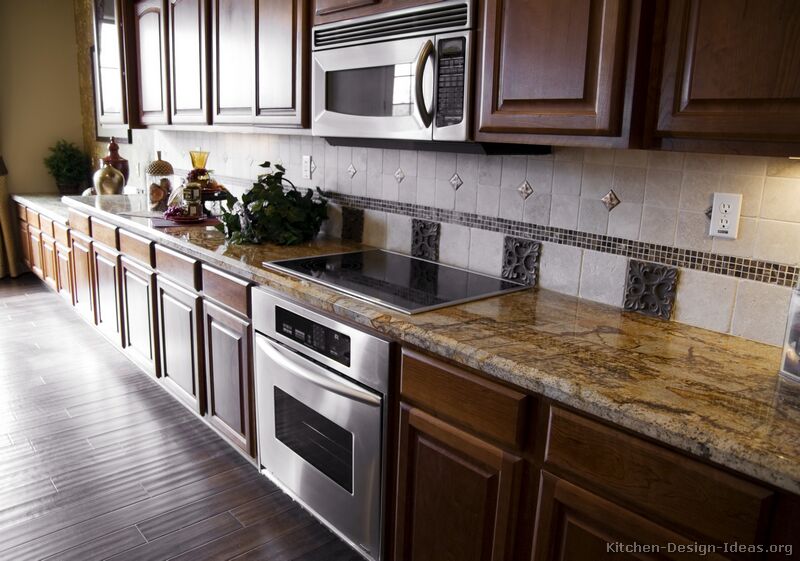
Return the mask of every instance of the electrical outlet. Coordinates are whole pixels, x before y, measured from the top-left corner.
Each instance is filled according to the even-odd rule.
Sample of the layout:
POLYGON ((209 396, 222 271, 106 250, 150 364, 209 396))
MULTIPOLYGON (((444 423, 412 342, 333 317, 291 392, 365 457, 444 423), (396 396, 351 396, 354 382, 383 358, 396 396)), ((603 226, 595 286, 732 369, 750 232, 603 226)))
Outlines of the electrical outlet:
POLYGON ((308 155, 303 155, 302 160, 302 179, 311 179, 312 177, 311 165, 312 161, 312 156, 308 155))
POLYGON ((714 193, 711 220, 709 231, 709 235, 716 237, 734 239, 738 238, 738 230, 739 226, 742 202, 742 194, 720 193, 714 193))

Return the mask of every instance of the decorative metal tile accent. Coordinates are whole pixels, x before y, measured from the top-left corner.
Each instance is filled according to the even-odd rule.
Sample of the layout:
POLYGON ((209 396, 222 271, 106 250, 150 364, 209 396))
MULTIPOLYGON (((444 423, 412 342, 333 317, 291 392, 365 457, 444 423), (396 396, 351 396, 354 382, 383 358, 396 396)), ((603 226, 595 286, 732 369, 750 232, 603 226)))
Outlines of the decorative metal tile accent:
POLYGON ((533 189, 529 182, 526 179, 518 188, 518 192, 519 192, 523 200, 525 200, 533 193, 533 189))
POLYGON ((601 200, 607 208, 609 212, 619 205, 621 201, 616 194, 612 188, 601 200))
POLYGON ((312 176, 315 171, 316 171, 317 167, 317 166, 313 157, 312 157, 310 161, 310 169, 312 176))
POLYGON ((463 182, 459 175, 456 173, 454 173, 449 180, 449 182, 453 188, 453 189, 457 191, 463 184, 463 182))
POLYGON ((364 222, 364 210, 360 209, 342 206, 342 226, 341 239, 361 242, 363 238, 364 222))
POLYGON ((504 253, 502 271, 502 277, 509 280, 532 286, 535 286, 538 276, 538 266, 541 249, 541 243, 529 240, 507 236, 504 239, 504 253))
POLYGON ((357 170, 352 163, 348 166, 347 171, 350 178, 354 177, 354 176, 357 172, 357 170))
POLYGON ((648 263, 636 260, 629 260, 623 308, 629 311, 635 311, 647 315, 670 320, 674 304, 678 274, 678 268, 652 263, 648 263))
MULTIPOLYGON (((404 215, 423 220, 448 223, 502 233, 510 236, 532 240, 553 243, 618 255, 649 262, 724 275, 782 286, 794 287, 800 278, 800 267, 788 264, 674 247, 604 235, 584 232, 483 215, 395 201, 389 201, 328 191, 324 194, 329 200, 340 205, 404 215)), ((222 182, 232 183, 222 176, 222 182)))
POLYGON ((412 256, 421 258, 433 261, 437 261, 439 256, 440 224, 436 222, 432 222, 418 219, 412 219, 412 239, 411 252, 412 256))
POLYGON ((394 174, 395 179, 398 184, 402 182, 406 176, 404 172, 401 168, 398 167, 394 174))
POLYGON ((706 209, 705 213, 704 213, 708 220, 711 220, 712 215, 713 211, 713 207, 711 206, 706 209))

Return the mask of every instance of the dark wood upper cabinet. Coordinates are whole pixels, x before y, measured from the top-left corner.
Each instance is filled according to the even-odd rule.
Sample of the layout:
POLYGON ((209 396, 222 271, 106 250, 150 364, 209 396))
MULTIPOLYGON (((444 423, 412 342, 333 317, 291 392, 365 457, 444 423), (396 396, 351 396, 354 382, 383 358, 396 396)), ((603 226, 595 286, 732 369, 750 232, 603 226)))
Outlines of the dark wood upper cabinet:
POLYGON ((138 0, 133 7, 133 26, 136 48, 136 56, 138 63, 138 72, 137 76, 139 105, 139 122, 144 125, 153 124, 168 124, 170 114, 168 93, 167 32, 165 3, 161 0, 138 0))
POLYGON ((665 148, 703 149, 712 145, 698 142, 704 140, 739 142, 740 151, 795 155, 796 149, 781 149, 776 143, 800 143, 800 43, 797 38, 800 27, 800 4, 794 0, 765 0, 757 2, 745 0, 672 0, 660 3, 659 18, 664 34, 657 43, 657 54, 653 68, 658 85, 658 99, 655 103, 654 134, 665 148))
POLYGON ((310 24, 308 20, 307 0, 258 0, 256 37, 257 43, 257 90, 255 122, 260 124, 308 126, 308 103, 310 83, 308 70, 310 38, 310 24))
POLYGON ((434 3, 442 0, 314 0, 314 25, 316 25, 370 15, 427 4, 434 3))
POLYGON ((207 82, 207 71, 208 5, 206 0, 170 0, 168 7, 169 42, 170 48, 170 90, 171 122, 176 123, 187 123, 206 124, 210 122, 209 93, 207 82))
POLYGON ((255 38, 256 4, 255 0, 213 0, 213 19, 212 34, 214 75, 213 80, 213 123, 251 123, 255 113, 255 38))
POLYGON ((642 17, 641 1, 632 0, 486 0, 480 26, 483 30, 480 81, 477 87, 476 140, 617 146, 628 146, 630 142, 636 68, 642 62, 638 56, 642 17))
POLYGON ((278 126, 304 126, 307 122, 308 77, 309 29, 307 0, 214 0, 212 33, 213 53, 213 122, 221 124, 260 124, 278 126))
POLYGON ((131 103, 136 104, 138 97, 130 94, 126 66, 128 56, 125 43, 125 16, 122 0, 93 0, 92 5, 94 46, 92 52, 93 91, 97 139, 113 136, 120 140, 129 140, 129 108, 131 103))

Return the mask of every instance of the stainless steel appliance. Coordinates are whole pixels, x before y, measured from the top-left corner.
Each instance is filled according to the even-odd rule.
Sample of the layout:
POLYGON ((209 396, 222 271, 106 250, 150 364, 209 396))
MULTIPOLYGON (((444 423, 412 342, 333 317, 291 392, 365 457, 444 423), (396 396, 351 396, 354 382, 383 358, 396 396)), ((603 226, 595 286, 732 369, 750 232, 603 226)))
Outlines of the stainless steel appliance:
POLYGON ((379 561, 382 557, 383 511, 387 419, 386 404, 389 381, 390 343, 295 304, 262 289, 253 290, 253 318, 255 330, 255 379, 259 458, 263 471, 368 559, 379 561))
POLYGON ((312 113, 312 133, 319 136, 422 140, 463 141, 468 139, 473 15, 470 0, 449 0, 432 4, 313 27, 312 113))
POLYGON ((499 278, 380 249, 265 262, 265 266, 305 278, 368 301, 408 314, 413 314, 497 295, 530 288, 529 286, 499 278))

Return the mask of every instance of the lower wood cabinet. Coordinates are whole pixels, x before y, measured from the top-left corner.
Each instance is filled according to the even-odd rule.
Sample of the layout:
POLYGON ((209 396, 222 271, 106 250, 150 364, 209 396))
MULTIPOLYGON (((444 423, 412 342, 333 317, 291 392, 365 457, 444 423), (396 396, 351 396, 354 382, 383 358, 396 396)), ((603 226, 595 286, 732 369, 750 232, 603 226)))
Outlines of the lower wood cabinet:
POLYGON ((516 530, 517 506, 523 471, 523 461, 518 457, 412 406, 402 404, 400 416, 399 452, 394 559, 408 561, 472 560, 495 561, 515 559, 513 538, 516 530))
POLYGON ((141 265, 123 255, 120 260, 121 291, 124 346, 125 352, 151 375, 158 376, 158 353, 156 294, 156 275, 150 267, 141 265))
POLYGON ((69 246, 56 242, 55 247, 55 258, 57 290, 68 302, 73 303, 73 272, 71 250, 69 246))
POLYGON ((207 389, 207 414, 212 425, 229 438, 233 443, 252 456, 255 456, 254 419, 254 402, 252 360, 252 337, 251 322, 245 317, 230 312, 206 299, 204 305, 205 366, 207 389))
POLYGON ((94 275, 92 261, 92 239, 72 229, 71 237, 72 271, 73 303, 77 311, 86 319, 95 322, 93 297, 94 275))
POLYGON ((57 291, 56 247, 55 249, 56 241, 52 236, 42 232, 41 236, 42 258, 42 267, 43 279, 49 287, 57 291))
POLYGON ((118 345, 123 345, 122 330, 122 319, 120 288, 120 256, 119 252, 95 241, 92 248, 92 255, 95 283, 95 317, 98 328, 110 339, 118 345))
POLYGON ((26 266, 30 267, 30 242, 27 222, 21 221, 20 220, 18 229, 21 254, 22 259, 26 266))
POLYGON ((38 277, 43 278, 43 260, 41 242, 41 233, 39 229, 30 224, 28 226, 28 234, 30 258, 30 268, 38 277))
POLYGON ((200 414, 205 412, 205 398, 203 368, 202 300, 201 296, 166 279, 159 274, 156 280, 157 294, 159 357, 160 374, 165 385, 175 395, 200 414))

